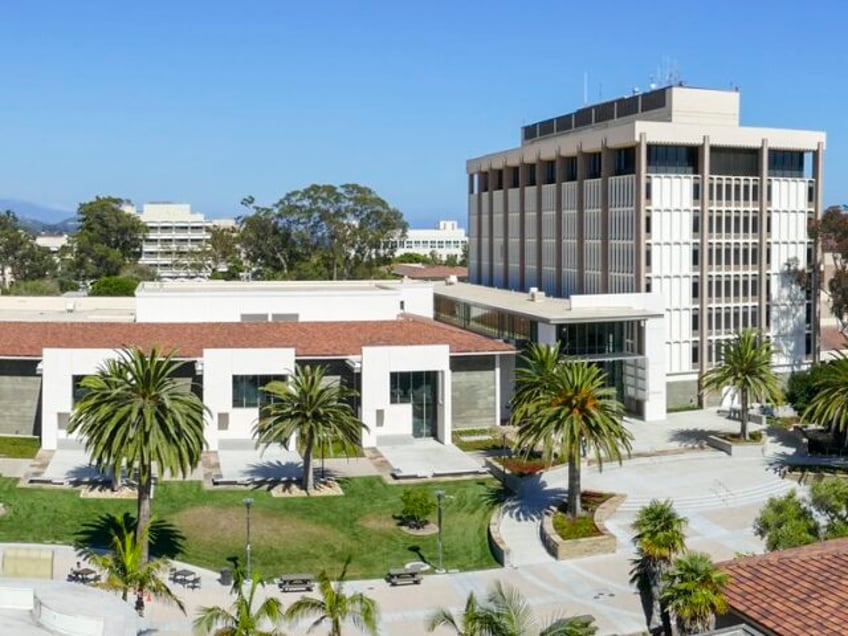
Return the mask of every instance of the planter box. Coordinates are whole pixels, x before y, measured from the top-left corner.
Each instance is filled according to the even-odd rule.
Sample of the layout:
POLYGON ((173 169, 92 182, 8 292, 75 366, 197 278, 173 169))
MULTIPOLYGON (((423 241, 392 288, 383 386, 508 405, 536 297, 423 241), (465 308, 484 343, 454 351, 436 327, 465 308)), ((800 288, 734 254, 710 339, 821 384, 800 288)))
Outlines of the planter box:
POLYGON ((593 518, 596 525, 603 533, 599 536, 570 540, 563 540, 556 532, 553 526, 553 516, 554 510, 549 510, 543 517, 541 529, 541 537, 547 551, 557 560, 563 560, 615 553, 617 546, 617 542, 615 536, 606 530, 603 523, 617 508, 625 499, 627 495, 615 495, 596 509, 593 518))
POLYGON ((508 489, 515 494, 520 491, 522 477, 508 470, 497 462, 487 457, 484 461, 484 465, 486 469, 508 489))
POLYGON ((748 458, 757 458, 765 455, 766 443, 766 436, 764 432, 761 442, 734 443, 717 436, 708 436, 707 441, 708 445, 724 452, 733 457, 748 458))

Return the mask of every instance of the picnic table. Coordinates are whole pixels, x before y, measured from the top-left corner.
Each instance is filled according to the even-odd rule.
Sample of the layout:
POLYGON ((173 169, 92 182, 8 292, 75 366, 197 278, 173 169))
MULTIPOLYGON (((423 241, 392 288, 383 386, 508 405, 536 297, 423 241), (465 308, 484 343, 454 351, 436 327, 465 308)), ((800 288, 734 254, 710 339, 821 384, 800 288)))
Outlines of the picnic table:
POLYGON ((193 587, 199 587, 199 580, 200 578, 194 571, 186 569, 172 571, 171 577, 173 582, 181 585, 184 587, 188 586, 193 587))
POLYGON ((83 569, 74 570, 73 575, 76 580, 84 584, 90 584, 98 581, 100 577, 99 576, 96 571, 90 568, 81 568, 83 569))
POLYGON ((302 573, 300 574, 290 574, 282 575, 278 578, 277 585, 282 592, 286 592, 299 590, 302 591, 313 591, 315 582, 313 575, 302 573))
POLYGON ((423 579, 419 569, 415 568, 398 568, 394 569, 390 569, 387 576, 389 583, 393 586, 403 584, 420 584, 423 579))

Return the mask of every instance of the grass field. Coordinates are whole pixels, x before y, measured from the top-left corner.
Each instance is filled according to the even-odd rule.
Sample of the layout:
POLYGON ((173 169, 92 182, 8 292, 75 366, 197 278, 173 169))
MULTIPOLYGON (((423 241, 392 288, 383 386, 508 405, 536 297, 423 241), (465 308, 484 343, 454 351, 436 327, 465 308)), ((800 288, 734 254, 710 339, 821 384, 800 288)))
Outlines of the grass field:
POLYGON ((34 458, 38 452, 41 444, 39 438, 33 437, 0 436, 0 457, 17 458, 34 458))
MULTIPOLYGON (((167 482, 156 486, 153 513, 167 529, 165 543, 180 560, 215 570, 228 565, 226 557, 244 555, 246 516, 242 500, 249 495, 255 500, 251 510, 251 540, 253 568, 267 578, 288 572, 319 572, 326 568, 331 575, 337 574, 348 555, 353 557, 348 571, 351 578, 381 577, 390 569, 411 561, 425 560, 435 564, 437 557, 437 535, 411 536, 398 527, 392 516, 401 510, 400 498, 404 488, 444 489, 444 567, 465 570, 497 566, 487 544, 487 523, 500 493, 497 481, 486 479, 397 486, 386 484, 382 479, 367 477, 341 481, 346 496, 275 498, 263 490, 203 490, 199 482, 167 482)), ((135 512, 135 500, 81 499, 76 491, 16 487, 16 480, 4 478, 0 480, 0 499, 9 511, 0 520, 0 541, 75 543, 80 538, 102 537, 102 515, 135 512)))

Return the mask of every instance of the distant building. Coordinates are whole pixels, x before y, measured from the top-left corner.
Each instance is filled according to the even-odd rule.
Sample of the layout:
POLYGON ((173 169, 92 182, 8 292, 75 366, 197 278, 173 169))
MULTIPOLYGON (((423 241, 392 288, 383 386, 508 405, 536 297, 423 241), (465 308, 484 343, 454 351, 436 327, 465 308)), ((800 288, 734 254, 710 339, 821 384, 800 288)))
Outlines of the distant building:
POLYGON ((54 257, 59 251, 59 250, 67 244, 69 238, 67 234, 61 234, 59 235, 40 235, 35 238, 36 245, 47 248, 54 257))
POLYGON ((431 265, 427 265, 415 263, 403 263, 392 266, 391 271, 395 276, 417 280, 436 281, 444 281, 449 279, 457 281, 466 281, 468 277, 468 268, 463 266, 431 265))
POLYGON ((423 256, 429 256, 434 252, 442 261, 452 256, 457 258, 461 258, 468 242, 465 230, 459 227, 457 221, 440 220, 434 229, 409 229, 405 240, 396 242, 395 256, 406 254, 419 254, 423 256))
POLYGON ((190 204, 161 202, 144 204, 139 216, 147 227, 147 234, 143 242, 142 253, 139 263, 154 268, 158 277, 165 280, 186 279, 207 279, 211 273, 212 265, 204 253, 209 244, 209 237, 212 226, 229 227, 234 226, 234 220, 207 220, 202 213, 192 212, 190 204))

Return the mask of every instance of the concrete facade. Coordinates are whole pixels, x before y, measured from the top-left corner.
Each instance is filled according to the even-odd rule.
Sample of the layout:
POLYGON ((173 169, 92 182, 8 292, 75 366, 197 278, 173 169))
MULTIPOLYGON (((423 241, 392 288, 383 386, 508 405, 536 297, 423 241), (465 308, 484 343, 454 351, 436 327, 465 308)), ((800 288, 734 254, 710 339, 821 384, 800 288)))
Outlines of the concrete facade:
POLYGON ((451 361, 453 420, 453 429, 472 428, 484 428, 500 425, 500 410, 496 394, 491 388, 499 382, 495 375, 500 373, 497 367, 497 359, 489 356, 456 356, 451 361))
POLYGON ((818 356, 817 329, 818 301, 795 283, 789 269, 809 270, 816 261, 806 230, 808 221, 821 215, 824 132, 745 127, 740 125, 740 93, 674 86, 586 107, 568 114, 522 127, 521 146, 469 160, 469 279, 471 283, 524 292, 536 289, 550 296, 569 298, 577 295, 659 293, 665 301, 664 365, 669 381, 697 381, 698 376, 721 359, 723 346, 740 329, 751 327, 763 329, 778 347, 773 362, 777 370, 790 371, 807 365, 818 356))
POLYGON ((240 282, 208 281, 201 283, 157 282, 141 284, 136 292, 136 311, 138 322, 288 322, 380 320, 391 319, 404 312, 430 318, 433 314, 433 290, 431 282, 408 281, 368 281, 240 282))

